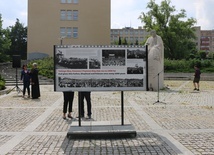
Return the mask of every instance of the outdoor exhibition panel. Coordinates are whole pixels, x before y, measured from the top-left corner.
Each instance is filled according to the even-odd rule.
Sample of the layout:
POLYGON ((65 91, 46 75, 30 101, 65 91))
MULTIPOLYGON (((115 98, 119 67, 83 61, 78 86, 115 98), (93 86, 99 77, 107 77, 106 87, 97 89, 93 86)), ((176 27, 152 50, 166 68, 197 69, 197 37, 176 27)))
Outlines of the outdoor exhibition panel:
POLYGON ((59 92, 68 91, 138 91, 147 90, 148 69, 147 48, 146 46, 76 46, 54 46, 54 70, 55 74, 54 81, 54 90, 59 92))
POLYGON ((81 119, 78 120, 79 126, 72 126, 68 132, 66 137, 73 138, 78 138, 82 137, 93 138, 104 138, 103 135, 114 138, 118 136, 121 137, 136 137, 136 132, 131 124, 124 124, 124 95, 123 91, 143 91, 148 90, 148 57, 147 46, 82 46, 66 45, 60 46, 54 45, 54 90, 59 92, 70 91, 78 91, 78 102, 79 119, 81 115, 80 111, 81 107, 81 91, 121 91, 121 125, 98 125, 93 126, 81 125, 81 119))

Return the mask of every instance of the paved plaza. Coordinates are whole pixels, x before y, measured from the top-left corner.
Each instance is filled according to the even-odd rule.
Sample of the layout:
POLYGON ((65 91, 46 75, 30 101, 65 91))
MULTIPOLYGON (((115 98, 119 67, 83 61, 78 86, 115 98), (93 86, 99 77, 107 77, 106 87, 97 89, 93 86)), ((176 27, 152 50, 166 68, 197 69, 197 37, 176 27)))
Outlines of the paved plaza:
MULTIPOLYGON (((157 92, 145 91, 134 91, 124 92, 124 111, 125 125, 127 121, 132 124, 137 132, 136 138, 108 139, 68 139, 66 136, 71 124, 78 121, 76 118, 78 114, 78 97, 76 91, 73 106, 73 111, 72 115, 75 119, 62 120, 62 110, 63 100, 62 92, 53 92, 53 85, 41 85, 41 98, 32 100, 28 98, 23 98, 21 93, 19 93, 15 90, 8 94, 0 94, 0 155, 29 155, 33 154, 62 155, 116 155, 195 155, 214 155, 214 81, 201 81, 201 88, 200 92, 194 91, 192 81, 175 81, 165 80, 164 82, 168 89, 161 90, 159 96, 159 103, 153 104, 158 100, 157 96, 157 92)), ((83 119, 82 122, 103 121, 121 121, 121 92, 92 92, 92 120, 83 119)))

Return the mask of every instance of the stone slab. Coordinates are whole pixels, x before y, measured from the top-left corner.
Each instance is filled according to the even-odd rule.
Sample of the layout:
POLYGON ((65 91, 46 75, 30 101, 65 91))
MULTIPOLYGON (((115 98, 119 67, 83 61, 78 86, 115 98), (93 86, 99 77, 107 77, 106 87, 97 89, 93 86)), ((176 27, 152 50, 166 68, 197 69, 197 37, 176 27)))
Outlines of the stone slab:
POLYGON ((102 122, 90 122, 92 123, 87 122, 83 122, 79 127, 77 123, 72 124, 67 134, 67 138, 72 139, 108 139, 127 138, 135 138, 137 134, 134 127, 130 124, 126 124, 122 125, 109 122, 104 123, 102 122))

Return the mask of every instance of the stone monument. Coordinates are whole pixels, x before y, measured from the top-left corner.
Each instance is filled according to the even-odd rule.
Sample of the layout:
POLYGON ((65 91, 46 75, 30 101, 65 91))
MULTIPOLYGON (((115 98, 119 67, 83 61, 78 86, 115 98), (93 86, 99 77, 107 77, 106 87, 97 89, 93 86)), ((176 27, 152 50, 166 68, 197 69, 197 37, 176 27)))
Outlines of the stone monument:
POLYGON ((157 91, 158 89, 158 84, 159 82, 159 89, 162 89, 164 86, 164 47, 163 42, 161 37, 157 35, 155 30, 152 30, 151 32, 151 36, 147 39, 146 44, 148 47, 148 82, 149 90, 152 90, 157 91), (158 82, 158 77, 159 77, 159 81, 158 82))

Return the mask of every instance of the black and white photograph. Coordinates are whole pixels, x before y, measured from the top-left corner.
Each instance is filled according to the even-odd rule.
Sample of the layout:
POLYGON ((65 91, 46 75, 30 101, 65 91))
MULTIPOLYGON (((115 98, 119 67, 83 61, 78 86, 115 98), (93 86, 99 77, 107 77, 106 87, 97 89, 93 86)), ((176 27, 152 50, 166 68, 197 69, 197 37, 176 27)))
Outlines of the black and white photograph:
POLYGON ((58 80, 59 87, 91 87, 91 81, 93 80, 89 79, 73 79, 65 77, 64 78, 60 77, 58 78, 59 82, 58 80))
POLYGON ((128 79, 127 82, 127 86, 130 87, 143 87, 144 86, 143 81, 143 79, 128 79))
POLYGON ((146 50, 145 49, 139 50, 141 49, 127 49, 127 59, 141 59, 146 60, 146 50))
POLYGON ((109 82, 110 79, 93 79, 92 82, 91 87, 112 87, 109 82))
POLYGON ((87 62, 87 58, 77 57, 66 57, 65 52, 64 52, 61 50, 57 50, 57 51, 55 55, 55 64, 57 69, 59 68, 63 69, 61 68, 76 69, 87 69, 88 64, 87 62))
POLYGON ((127 67, 127 74, 143 74, 144 73, 143 70, 143 66, 138 65, 140 64, 135 64, 135 66, 131 67, 127 67))
POLYGON ((102 66, 125 66, 125 50, 119 50, 105 49, 107 50, 102 50, 102 66))
POLYGON ((111 81, 113 86, 116 87, 127 87, 127 80, 125 79, 112 79, 111 81))
POLYGON ((100 60, 99 60, 96 58, 90 58, 89 61, 89 69, 100 69, 101 68, 101 64, 100 60))

